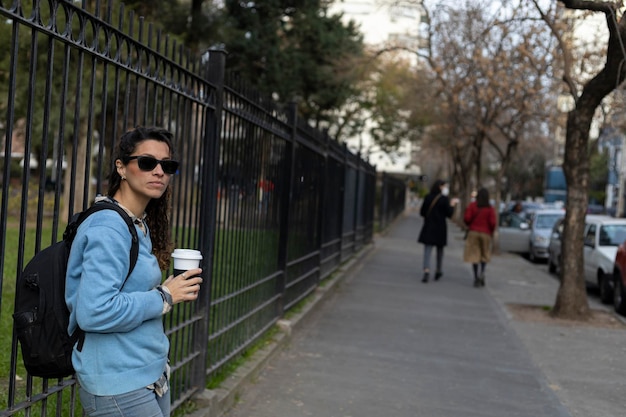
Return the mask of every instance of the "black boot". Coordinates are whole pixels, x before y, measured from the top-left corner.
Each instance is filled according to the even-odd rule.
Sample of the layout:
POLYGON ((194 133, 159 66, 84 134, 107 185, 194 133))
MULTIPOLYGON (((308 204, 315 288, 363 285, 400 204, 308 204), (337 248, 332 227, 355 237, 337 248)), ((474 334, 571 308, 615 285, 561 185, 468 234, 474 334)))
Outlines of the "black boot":
POLYGON ((474 280, 474 287, 476 287, 477 288, 481 286, 481 282, 479 278, 477 277, 475 277, 474 280))
POLYGON ((442 272, 438 271, 437 271, 434 278, 436 282, 437 281, 442 277, 442 274, 443 276, 442 272))
POLYGON ((429 272, 424 272, 424 273, 422 281, 423 283, 427 283, 429 279, 429 272))
POLYGON ((480 286, 483 287, 485 286, 485 273, 483 273, 485 272, 481 273, 481 275, 479 279, 480 283, 480 286))

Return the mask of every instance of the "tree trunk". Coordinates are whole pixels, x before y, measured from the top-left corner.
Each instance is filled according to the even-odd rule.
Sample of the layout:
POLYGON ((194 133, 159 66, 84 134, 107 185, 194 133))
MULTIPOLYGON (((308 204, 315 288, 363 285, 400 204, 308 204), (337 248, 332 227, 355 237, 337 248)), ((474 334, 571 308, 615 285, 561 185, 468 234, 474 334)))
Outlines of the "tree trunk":
MULTIPOLYGON (((493 196, 495 207, 494 207, 496 215, 496 224, 499 224, 500 210, 501 197, 502 179, 508 165, 507 161, 503 161, 500 167, 496 173, 495 180, 495 187, 493 196)), ((492 252, 496 253, 500 253, 499 243, 498 228, 496 227, 493 238, 492 252)))
POLYGON ((455 210, 459 215, 459 220, 462 221, 463 213, 468 204, 469 204, 471 191, 471 177, 465 173, 470 172, 473 162, 467 158, 468 152, 466 147, 455 147, 451 149, 452 156, 453 174, 453 178, 458 190, 460 201, 459 207, 455 210))
POLYGON ((594 109, 590 109, 578 106, 568 114, 566 142, 563 168, 567 183, 567 196, 564 232, 562 238, 562 277, 553 311, 553 315, 563 318, 583 320, 591 316, 586 293, 586 288, 584 276, 583 249, 584 219, 587 209, 587 192, 589 173, 588 136, 594 109))
POLYGON ((484 138, 480 137, 475 139, 474 144, 476 154, 475 163, 475 185, 476 190, 482 187, 482 147, 483 139, 484 138))
MULTIPOLYGON (((585 84, 581 95, 577 97, 575 85, 570 75, 573 70, 573 62, 566 62, 564 78, 576 100, 576 107, 568 115, 564 163, 563 167, 567 183, 567 197, 564 233, 562 239, 562 279, 553 311, 553 315, 565 318, 584 319, 589 317, 590 311, 587 299, 584 277, 583 248, 584 218, 587 208, 587 194, 589 178, 589 156, 588 149, 589 133, 593 114, 604 98, 623 82, 626 74, 624 65, 623 45, 626 38, 626 21, 622 15, 617 22, 615 18, 618 8, 617 3, 607 2, 596 2, 573 0, 558 0, 568 8, 600 12, 605 13, 609 35, 605 66, 598 74, 585 84)), ((567 61, 571 61, 571 55, 566 54, 567 61)))

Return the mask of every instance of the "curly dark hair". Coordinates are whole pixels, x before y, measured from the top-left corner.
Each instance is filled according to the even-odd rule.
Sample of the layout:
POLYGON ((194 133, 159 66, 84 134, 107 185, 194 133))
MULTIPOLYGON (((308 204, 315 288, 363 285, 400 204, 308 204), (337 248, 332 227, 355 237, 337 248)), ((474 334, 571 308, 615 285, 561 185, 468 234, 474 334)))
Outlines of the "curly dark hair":
MULTIPOLYGON (((173 247, 170 230, 169 213, 171 194, 169 186, 160 198, 150 200, 146 209, 146 222, 150 231, 151 240, 154 254, 157 258, 159 265, 162 270, 168 269, 170 265, 170 258, 173 247)), ((122 134, 113 154, 113 161, 122 160, 133 153, 140 142, 150 139, 166 143, 172 156, 174 152, 172 140, 173 134, 167 130, 156 127, 145 127, 139 126, 122 134)), ((109 186, 107 195, 112 198, 119 189, 122 180, 113 163, 113 168, 109 176, 109 186)))

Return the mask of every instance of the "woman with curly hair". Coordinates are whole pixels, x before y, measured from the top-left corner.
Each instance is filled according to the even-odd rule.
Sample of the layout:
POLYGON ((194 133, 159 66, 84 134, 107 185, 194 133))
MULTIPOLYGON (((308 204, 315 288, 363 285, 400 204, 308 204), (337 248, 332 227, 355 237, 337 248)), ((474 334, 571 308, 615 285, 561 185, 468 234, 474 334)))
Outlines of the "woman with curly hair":
POLYGON ((172 134, 165 129, 138 127, 123 134, 114 153, 115 166, 109 177, 108 197, 100 197, 120 206, 130 217, 135 225, 139 239, 139 251, 137 263, 129 276, 131 235, 125 220, 114 210, 100 210, 89 216, 79 227, 71 248, 66 279, 66 302, 70 311, 69 334, 78 328, 85 332, 84 341, 74 347, 72 361, 80 387, 79 392, 82 405, 88 416, 129 416, 162 417, 170 415, 170 397, 168 387, 168 360, 169 342, 164 331, 162 317, 176 303, 195 300, 202 280, 200 267, 176 276, 170 276, 162 283, 162 270, 168 269, 171 250, 168 210, 171 178, 177 172, 179 163, 173 159, 172 134))

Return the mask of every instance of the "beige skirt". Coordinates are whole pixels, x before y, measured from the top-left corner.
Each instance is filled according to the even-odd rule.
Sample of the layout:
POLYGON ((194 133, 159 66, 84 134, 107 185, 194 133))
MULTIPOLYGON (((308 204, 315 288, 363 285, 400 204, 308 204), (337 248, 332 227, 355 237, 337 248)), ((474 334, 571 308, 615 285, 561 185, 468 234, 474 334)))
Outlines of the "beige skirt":
POLYGON ((492 237, 487 234, 474 231, 469 231, 465 243, 463 259, 468 263, 479 263, 483 262, 486 263, 490 261, 492 250, 492 237))

